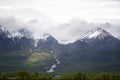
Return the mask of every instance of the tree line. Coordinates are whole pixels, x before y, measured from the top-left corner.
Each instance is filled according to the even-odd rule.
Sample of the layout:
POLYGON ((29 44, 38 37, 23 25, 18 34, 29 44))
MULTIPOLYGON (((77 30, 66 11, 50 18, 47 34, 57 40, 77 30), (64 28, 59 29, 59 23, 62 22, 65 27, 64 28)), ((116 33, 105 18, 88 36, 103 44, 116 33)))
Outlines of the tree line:
POLYGON ((4 72, 0 73, 0 80, 120 80, 120 73, 111 73, 107 72, 105 73, 106 72, 102 73, 79 73, 81 72, 73 73, 58 73, 60 74, 56 73, 48 73, 50 74, 46 73, 31 72, 25 71, 17 71, 19 72, 14 72, 10 73, 4 72))

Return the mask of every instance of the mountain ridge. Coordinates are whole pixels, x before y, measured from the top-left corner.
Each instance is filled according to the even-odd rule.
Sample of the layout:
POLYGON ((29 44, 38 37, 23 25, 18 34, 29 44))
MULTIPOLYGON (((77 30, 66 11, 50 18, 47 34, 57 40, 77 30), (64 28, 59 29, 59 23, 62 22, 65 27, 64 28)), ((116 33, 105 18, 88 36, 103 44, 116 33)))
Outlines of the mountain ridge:
POLYGON ((66 44, 60 44, 52 35, 48 34, 43 35, 43 38, 37 40, 33 38, 30 32, 24 29, 21 29, 19 32, 23 35, 19 37, 19 36, 10 37, 6 36, 8 33, 9 36, 9 31, 6 30, 2 32, 3 29, 0 29, 1 34, 0 37, 0 60, 0 71, 25 69, 32 71, 47 71, 46 68, 46 66, 50 66, 55 62, 54 55, 61 63, 56 67, 55 71, 60 72, 69 71, 67 72, 74 71, 80 71, 89 72, 94 71, 92 72, 101 71, 120 71, 120 69, 119 67, 115 68, 117 66, 115 65, 120 66, 119 58, 120 56, 120 40, 116 38, 109 33, 105 30, 101 28, 96 28, 96 29, 91 31, 89 35, 89 33, 83 38, 76 41, 72 43, 66 44), (6 64, 9 64, 7 63, 12 64, 5 67, 7 68, 3 68, 6 66, 4 64, 8 65, 6 64), (92 69, 95 68, 96 68, 96 70, 92 69), (16 65, 20 65, 19 67, 16 65), (104 68, 104 70, 101 69, 104 68), (97 34, 95 33, 98 32, 97 34), (52 54, 51 52, 52 50, 52 54), (16 60, 17 58, 17 62, 16 60), (108 67, 109 65, 109 69, 108 67))

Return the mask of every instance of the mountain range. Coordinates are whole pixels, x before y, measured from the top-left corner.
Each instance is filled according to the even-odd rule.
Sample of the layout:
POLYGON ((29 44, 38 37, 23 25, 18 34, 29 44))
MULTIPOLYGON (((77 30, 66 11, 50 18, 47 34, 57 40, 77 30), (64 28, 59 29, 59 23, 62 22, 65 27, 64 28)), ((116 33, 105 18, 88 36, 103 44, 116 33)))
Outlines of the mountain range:
POLYGON ((114 71, 120 71, 120 40, 116 38, 111 34, 105 30, 99 27, 89 31, 81 38, 72 43, 66 44, 60 44, 52 35, 46 34, 42 37, 45 37, 41 39, 35 39, 29 31, 25 29, 21 29, 15 32, 14 34, 5 29, 4 27, 0 26, 0 71, 7 71, 26 70, 30 71, 49 72, 73 72, 77 71, 88 72, 101 72, 105 71, 109 72, 114 71))

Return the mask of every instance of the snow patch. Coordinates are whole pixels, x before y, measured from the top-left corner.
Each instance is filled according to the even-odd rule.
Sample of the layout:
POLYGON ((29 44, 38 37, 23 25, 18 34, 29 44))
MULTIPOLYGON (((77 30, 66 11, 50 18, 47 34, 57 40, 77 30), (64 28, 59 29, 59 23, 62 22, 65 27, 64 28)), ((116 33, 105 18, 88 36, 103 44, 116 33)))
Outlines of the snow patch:
POLYGON ((38 45, 38 40, 35 40, 34 46, 37 47, 38 45))
POLYGON ((48 40, 47 39, 50 35, 51 34, 45 34, 40 38, 44 41, 48 40))
POLYGON ((84 36, 81 38, 81 40, 94 38, 94 39, 98 38, 97 39, 101 40, 105 38, 107 36, 112 36, 112 35, 103 29, 101 28, 96 28, 91 31, 88 32, 90 33, 88 33, 84 36))
POLYGON ((90 38, 98 36, 100 33, 101 35, 101 32, 97 32, 97 31, 93 33, 88 36, 90 38))

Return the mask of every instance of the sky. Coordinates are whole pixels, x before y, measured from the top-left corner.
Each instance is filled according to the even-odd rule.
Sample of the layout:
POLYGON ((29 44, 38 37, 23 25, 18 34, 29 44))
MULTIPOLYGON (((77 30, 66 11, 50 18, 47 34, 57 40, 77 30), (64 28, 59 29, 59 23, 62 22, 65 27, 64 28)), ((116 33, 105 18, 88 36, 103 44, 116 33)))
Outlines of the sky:
POLYGON ((120 29, 119 25, 120 17, 120 0, 0 0, 0 24, 4 25, 4 26, 12 31, 13 30, 15 30, 21 28, 21 27, 29 29, 29 30, 34 32, 34 36, 37 38, 41 35, 39 34, 47 33, 51 34, 60 41, 65 41, 70 42, 74 41, 82 36, 86 31, 91 29, 97 26, 101 26, 105 28, 106 28, 107 25, 108 32, 109 31, 114 35, 117 37, 120 37, 120 29), (109 22, 110 24, 108 29, 108 25, 108 24, 105 22, 109 22))

